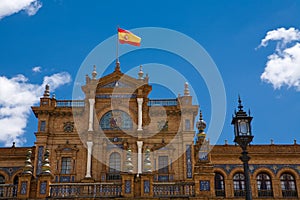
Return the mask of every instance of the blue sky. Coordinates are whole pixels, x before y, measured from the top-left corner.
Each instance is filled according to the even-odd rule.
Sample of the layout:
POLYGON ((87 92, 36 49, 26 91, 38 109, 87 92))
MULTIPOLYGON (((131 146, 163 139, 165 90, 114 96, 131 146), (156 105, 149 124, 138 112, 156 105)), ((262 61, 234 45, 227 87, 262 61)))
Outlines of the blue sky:
MULTIPOLYGON (((164 1, 101 1, 93 0, 85 1, 63 0, 19 0, 15 6, 8 9, 9 0, 5 0, 0 2, 0 87, 0 146, 10 145, 12 141, 17 141, 19 145, 34 145, 34 133, 37 129, 37 121, 29 108, 33 104, 37 105, 38 98, 43 92, 43 86, 47 83, 52 83, 51 89, 55 91, 56 99, 71 99, 73 86, 77 72, 87 55, 100 43, 116 33, 117 26, 127 29, 131 29, 143 27, 160 27, 175 30, 189 36, 202 45, 214 61, 220 72, 225 86, 227 101, 225 125, 217 143, 222 144, 226 138, 230 144, 233 140, 233 128, 230 124, 232 115, 237 105, 237 97, 240 93, 246 109, 250 108, 254 119, 252 124, 255 144, 269 144, 271 138, 278 144, 292 144, 294 139, 300 140, 300 130, 299 126, 300 112, 300 49, 298 45, 300 38, 300 2, 288 0, 284 1, 164 1), (20 103, 23 98, 27 103, 20 103)), ((144 63, 160 63, 174 68, 189 77, 191 84, 197 94, 205 120, 210 124, 211 108, 210 96, 206 85, 202 78, 195 79, 188 63, 174 54, 162 51, 146 50, 135 51, 121 57, 121 68, 125 71, 144 63)), ((167 97, 165 92, 153 91, 152 98, 167 97)), ((112 65, 106 72, 108 73, 113 70, 112 65)))

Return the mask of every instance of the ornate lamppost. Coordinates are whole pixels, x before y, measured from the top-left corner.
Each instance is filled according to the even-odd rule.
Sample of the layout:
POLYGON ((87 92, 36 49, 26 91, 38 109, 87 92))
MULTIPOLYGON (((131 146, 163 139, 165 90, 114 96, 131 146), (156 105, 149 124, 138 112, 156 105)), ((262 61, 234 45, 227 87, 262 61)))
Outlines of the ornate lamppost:
POLYGON ((244 168, 244 172, 246 188, 246 200, 252 200, 252 195, 250 182, 249 169, 248 161, 250 160, 250 157, 248 156, 247 147, 253 139, 254 136, 252 135, 251 128, 251 121, 253 117, 250 116, 250 110, 248 114, 243 110, 243 108, 240 97, 239 96, 238 103, 239 103, 238 108, 238 112, 235 112, 235 116, 233 116, 231 124, 234 125, 234 129, 235 137, 234 142, 238 144, 242 149, 242 156, 240 156, 240 159, 243 163, 244 168))

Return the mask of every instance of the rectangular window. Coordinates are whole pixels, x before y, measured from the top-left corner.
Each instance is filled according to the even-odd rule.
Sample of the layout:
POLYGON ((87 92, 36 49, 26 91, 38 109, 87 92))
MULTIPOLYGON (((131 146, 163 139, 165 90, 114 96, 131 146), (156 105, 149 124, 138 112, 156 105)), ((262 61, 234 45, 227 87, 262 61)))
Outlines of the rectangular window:
POLYGON ((41 121, 40 124, 40 131, 44 132, 46 128, 46 121, 41 121))
POLYGON ((69 157, 63 157, 61 161, 61 174, 70 174, 71 172, 71 163, 72 159, 69 157))
POLYGON ((158 172, 162 174, 167 174, 169 173, 168 164, 168 156, 159 156, 158 161, 158 172))

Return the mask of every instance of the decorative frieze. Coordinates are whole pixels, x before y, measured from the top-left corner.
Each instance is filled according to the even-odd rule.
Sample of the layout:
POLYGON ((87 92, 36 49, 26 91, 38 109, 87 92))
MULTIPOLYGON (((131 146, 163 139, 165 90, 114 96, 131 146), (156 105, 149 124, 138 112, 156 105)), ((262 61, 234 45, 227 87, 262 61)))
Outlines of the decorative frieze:
MULTIPOLYGON (((300 165, 294 164, 250 164, 249 166, 249 170, 252 175, 257 169, 262 168, 267 168, 271 170, 274 174, 277 174, 279 170, 283 169, 284 168, 290 168, 296 171, 300 174, 300 165)), ((243 165, 239 164, 217 164, 213 166, 216 168, 220 168, 224 170, 227 174, 230 174, 233 169, 239 168, 243 168, 243 165)))

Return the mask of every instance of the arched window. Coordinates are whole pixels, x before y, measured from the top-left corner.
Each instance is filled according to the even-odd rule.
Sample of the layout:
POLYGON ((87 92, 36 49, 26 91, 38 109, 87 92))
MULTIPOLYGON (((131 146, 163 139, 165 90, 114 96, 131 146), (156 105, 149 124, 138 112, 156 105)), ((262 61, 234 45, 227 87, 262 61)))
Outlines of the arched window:
POLYGON ((120 110, 115 110, 107 112, 103 115, 100 121, 100 126, 102 130, 131 130, 133 125, 131 117, 125 112, 120 110))
POLYGON ((15 175, 15 176, 13 180, 13 184, 15 185, 18 185, 19 181, 19 178, 20 174, 19 174, 15 175))
POLYGON ((216 196, 221 196, 225 197, 225 188, 224 179, 223 175, 222 175, 219 173, 215 173, 215 192, 216 196))
POLYGON ((261 173, 257 175, 257 182, 258 196, 261 197, 272 197, 273 195, 271 179, 269 175, 265 173, 261 173))
POLYGON ((280 178, 281 183, 282 195, 284 197, 297 197, 296 183, 295 180, 294 176, 288 173, 283 173, 280 178))
POLYGON ((0 184, 5 184, 5 177, 4 176, 0 174, 0 184))
POLYGON ((234 196, 236 197, 245 196, 245 178, 243 173, 236 173, 233 178, 234 190, 234 196))
POLYGON ((119 153, 115 152, 111 154, 109 158, 109 173, 107 177, 108 180, 117 180, 121 179, 120 173, 121 169, 121 157, 119 153))

